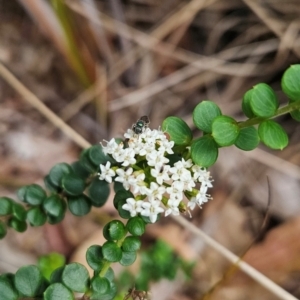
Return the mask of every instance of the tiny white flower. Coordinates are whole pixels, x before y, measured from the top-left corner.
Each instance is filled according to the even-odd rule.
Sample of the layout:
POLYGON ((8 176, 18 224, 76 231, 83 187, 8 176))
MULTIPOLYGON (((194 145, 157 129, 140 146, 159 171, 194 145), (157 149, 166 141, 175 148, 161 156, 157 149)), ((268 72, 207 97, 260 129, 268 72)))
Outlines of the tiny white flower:
POLYGON ((165 216, 169 216, 167 215, 172 214, 176 216, 180 214, 179 207, 178 207, 180 203, 180 200, 170 199, 169 198, 167 205, 168 203, 168 207, 166 211, 165 212, 165 216))
POLYGON ((172 154, 174 153, 173 150, 174 143, 173 141, 169 141, 165 138, 164 140, 160 140, 157 142, 159 145, 159 147, 158 151, 160 152, 164 152, 162 153, 167 152, 168 154, 172 154))
POLYGON ((164 165, 162 170, 161 172, 161 167, 157 168, 151 169, 151 174, 156 180, 158 184, 162 185, 163 183, 163 181, 169 181, 170 179, 170 178, 168 174, 170 167, 169 165, 164 165))
POLYGON ((151 166, 160 167, 169 162, 169 159, 165 158, 167 157, 164 157, 163 153, 156 151, 154 151, 150 153, 146 156, 147 162, 148 160, 148 165, 151 166))
POLYGON ((120 182, 122 183, 124 188, 127 190, 129 190, 131 184, 132 184, 135 182, 134 177, 132 174, 133 173, 133 169, 132 168, 128 168, 125 172, 122 168, 116 170, 116 174, 118 175, 115 179, 115 181, 120 182))
POLYGON ((155 201, 157 200, 149 202, 144 202, 142 205, 143 210, 141 211, 141 215, 149 217, 151 222, 154 223, 156 222, 158 214, 164 212, 164 210, 161 206, 160 208, 160 201, 155 201))
POLYGON ((126 199, 126 204, 123 205, 122 208, 130 212, 130 216, 133 217, 135 216, 142 211, 142 207, 143 201, 139 200, 140 201, 137 201, 133 198, 130 198, 126 199))
POLYGON ((212 187, 212 181, 210 176, 210 172, 208 172, 205 168, 195 165, 192 168, 193 173, 194 171, 193 177, 196 181, 197 180, 205 185, 210 188, 212 187))
POLYGON ((124 135, 125 138, 130 139, 134 137, 135 135, 135 134, 132 129, 127 129, 127 131, 124 135))
POLYGON ((171 187, 166 188, 167 193, 170 195, 170 199, 174 199, 181 200, 183 199, 183 194, 184 186, 183 182, 179 181, 174 181, 171 186, 171 187))
POLYGON ((164 186, 160 186, 156 183, 155 182, 151 182, 150 187, 147 194, 148 198, 150 201, 155 200, 161 200, 166 189, 164 186))
POLYGON ((126 166, 125 167, 136 163, 135 154, 134 150, 131 148, 128 148, 124 149, 122 157, 122 162, 123 160, 122 166, 126 166))
POLYGON ((101 173, 98 173, 100 181, 101 180, 105 180, 110 183, 112 182, 112 177, 116 176, 115 175, 115 171, 114 170, 110 168, 111 163, 109 161, 104 165, 100 164, 100 167, 101 173))
POLYGON ((117 149, 118 145, 113 137, 109 142, 107 141, 105 142, 107 142, 106 146, 103 146, 102 143, 100 143, 102 147, 103 153, 106 154, 111 154, 117 149))
POLYGON ((136 176, 135 175, 135 180, 131 182, 131 185, 133 189, 133 193, 135 194, 140 193, 138 194, 146 195, 148 193, 148 189, 146 183, 144 182, 145 176, 145 174, 143 173, 141 173, 136 176))

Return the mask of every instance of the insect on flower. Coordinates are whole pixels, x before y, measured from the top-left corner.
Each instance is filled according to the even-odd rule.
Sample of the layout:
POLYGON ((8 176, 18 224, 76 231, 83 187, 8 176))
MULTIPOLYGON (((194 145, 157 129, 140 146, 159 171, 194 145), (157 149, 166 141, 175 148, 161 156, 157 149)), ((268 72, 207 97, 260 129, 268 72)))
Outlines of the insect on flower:
POLYGON ((150 125, 150 121, 148 117, 149 116, 142 116, 134 125, 133 123, 132 129, 136 135, 140 134, 144 132, 147 127, 148 129, 149 123, 150 125))

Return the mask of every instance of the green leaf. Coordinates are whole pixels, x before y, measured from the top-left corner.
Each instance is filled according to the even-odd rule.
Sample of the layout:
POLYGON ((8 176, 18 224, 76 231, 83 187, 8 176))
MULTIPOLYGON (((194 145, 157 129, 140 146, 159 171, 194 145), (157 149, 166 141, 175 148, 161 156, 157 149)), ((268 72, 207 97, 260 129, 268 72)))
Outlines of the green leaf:
POLYGON ((118 191, 125 190, 123 184, 124 183, 118 182, 114 182, 114 186, 113 189, 114 187, 114 192, 117 193, 118 191))
POLYGON ((139 238, 134 236, 129 236, 127 237, 126 237, 122 244, 122 250, 126 252, 130 252, 139 250, 141 246, 141 242, 139 238))
POLYGON ((223 147, 233 145, 237 138, 239 134, 240 129, 237 122, 232 118, 228 116, 220 116, 215 118, 212 124, 212 135, 214 138, 217 144, 223 147))
POLYGON ((88 149, 88 155, 89 159, 94 165, 98 167, 101 164, 106 164, 107 161, 111 161, 111 158, 103 153, 102 146, 98 145, 94 145, 88 149))
POLYGON ((0 239, 2 239, 6 236, 7 232, 6 224, 2 221, 0 219, 0 239))
POLYGON ((213 102, 211 101, 202 101, 202 102, 198 104, 195 108, 193 112, 193 121, 196 127, 203 131, 203 132, 210 133, 212 132, 212 123, 214 119, 218 116, 222 115, 220 108, 213 102))
POLYGON ((273 89, 268 85, 264 83, 259 83, 253 87, 253 91, 251 97, 250 104, 253 112, 256 116, 261 117, 266 117, 264 118, 272 117, 276 112, 279 106, 279 103, 276 95, 273 89))
POLYGON ((18 298, 18 294, 14 289, 12 285, 6 280, 4 278, 0 278, 0 286, 1 300, 17 300, 18 298))
POLYGON ((67 174, 68 174, 72 173, 72 169, 71 166, 65 163, 60 163, 56 165, 50 170, 48 177, 49 175, 49 179, 52 184, 57 187, 61 187, 62 185, 62 178, 67 174))
POLYGON ((62 186, 66 193, 72 196, 77 196, 83 193, 85 189, 86 186, 85 181, 76 175, 74 174, 67 174, 63 176, 62 181, 62 186))
POLYGON ((255 115, 252 110, 251 105, 251 99, 253 91, 253 89, 250 89, 244 94, 242 102, 242 110, 244 113, 248 118, 252 118, 256 116, 255 115))
POLYGON ((62 276, 65 266, 60 266, 62 267, 59 267, 52 272, 50 278, 50 283, 55 283, 62 282, 62 276))
POLYGON ((14 279, 14 284, 17 290, 23 295, 29 297, 33 297, 38 295, 38 291, 43 281, 42 275, 39 269, 34 265, 29 265, 27 266, 21 267, 16 273, 14 279))
POLYGON ((122 257, 120 261, 119 262, 120 264, 124 266, 128 266, 134 263, 136 259, 137 255, 135 251, 132 252, 128 252, 122 251, 122 257))
POLYGON ((119 201, 118 203, 118 207, 117 209, 119 214, 121 218, 125 219, 129 219, 131 216, 129 211, 128 210, 124 210, 122 207, 126 202, 127 201, 122 202, 124 201, 119 201))
POLYGON ((281 86, 283 91, 291 100, 298 101, 300 100, 300 64, 294 64, 296 65, 291 65, 285 72, 282 78, 281 86))
POLYGON ((111 283, 114 279, 115 278, 113 269, 110 267, 109 267, 103 277, 107 278, 111 283))
POLYGON ((12 213, 12 209, 14 201, 11 199, 7 197, 1 197, 0 200, 0 216, 4 216, 8 215, 12 213))
POLYGON ((89 280, 89 274, 87 270, 82 264, 76 263, 72 263, 70 264, 65 266, 64 271, 63 269, 62 279, 63 283, 71 290, 76 292, 80 292, 84 293, 86 290, 88 286, 89 280))
POLYGON ((99 207, 103 206, 106 202, 110 193, 110 189, 109 185, 106 181, 102 180, 97 179, 99 178, 94 178, 90 185, 88 189, 88 194, 91 199, 93 206, 98 207, 99 207))
POLYGON ((53 252, 39 257, 38 262, 38 266, 43 276, 48 280, 50 280, 52 273, 57 269, 65 265, 65 257, 62 255, 58 253, 53 252))
POLYGON ((272 149, 281 150, 287 146, 288 142, 288 137, 285 131, 284 130, 279 124, 272 120, 267 120, 262 122, 259 126, 258 131, 259 136, 262 142, 267 146, 272 149))
POLYGON ((61 187, 55 186, 51 181, 49 175, 48 175, 44 177, 44 182, 46 189, 52 192, 60 192, 62 190, 61 187))
POLYGON ((126 225, 126 227, 130 234, 131 234, 134 236, 141 236, 145 231, 145 224, 141 217, 137 216, 129 219, 126 225))
POLYGON ((112 241, 108 241, 104 243, 102 247, 102 252, 104 259, 105 259, 110 262, 116 262, 120 260, 122 256, 122 251, 118 245, 114 242, 112 241))
POLYGON ((123 238, 126 234, 127 233, 126 229, 124 225, 121 221, 117 220, 113 220, 105 225, 103 229, 103 234, 106 239, 111 241, 114 240, 119 240, 123 238))
POLYGON ((92 295, 90 297, 91 300, 107 300, 118 299, 114 296, 116 296, 117 290, 116 285, 112 282, 110 282, 110 286, 108 291, 104 294, 96 292, 96 291, 92 293, 92 295))
POLYGON ((85 167, 84 167, 80 161, 76 161, 71 164, 72 169, 75 175, 76 175, 84 180, 85 180, 90 176, 90 172, 87 171, 85 167))
POLYGON ((12 213, 14 217, 20 221, 25 221, 26 219, 27 212, 26 212, 25 208, 21 205, 15 202, 12 202, 12 213))
POLYGON ((17 196, 21 202, 22 201, 25 202, 25 194, 28 186, 24 186, 20 188, 17 192, 17 196))
POLYGON ((107 278, 103 277, 96 277, 92 280, 91 284, 92 290, 96 292, 100 296, 101 294, 105 294, 109 291, 110 287, 110 282, 107 278))
POLYGON ((90 159, 89 149, 86 149, 82 151, 80 155, 80 161, 82 165, 89 173, 93 173, 96 172, 99 167, 99 166, 94 164, 90 159))
POLYGON ((100 272, 103 267, 104 261, 103 255, 102 252, 102 247, 98 245, 93 245, 89 247, 86 253, 86 258, 87 262, 92 269, 96 272, 100 272))
POLYGON ((69 209, 73 215, 78 216, 83 216, 90 212, 91 208, 91 202, 90 198, 85 195, 80 195, 80 196, 68 198, 68 205, 69 209))
POLYGON ((191 141, 193 136, 192 135, 191 129, 189 127, 181 118, 172 116, 165 119, 162 124, 162 130, 170 135, 170 139, 177 145, 188 145, 191 141))
POLYGON ((50 215, 54 217, 59 217, 64 216, 66 208, 66 206, 64 200, 62 199, 57 195, 54 195, 50 196, 44 200, 43 205, 44 210, 50 215))
POLYGON ((121 202, 123 206, 124 203, 125 204, 127 199, 130 198, 134 198, 134 195, 129 191, 123 189, 117 192, 116 193, 113 200, 113 202, 114 206, 117 210, 119 202, 121 202))
MULTIPOLYGON (((300 109, 298 109, 293 111, 290 113, 290 114, 294 120, 299 121, 300 121, 300 109)), ((291 99, 289 100, 289 104, 296 102, 297 101, 295 101, 291 99)), ((300 101, 297 102, 300 104, 300 101)))
POLYGON ((27 211, 27 219, 29 222, 31 226, 41 226, 45 224, 47 220, 47 216, 43 210, 39 207, 33 207, 27 211))
POLYGON ((32 184, 32 185, 27 186, 26 191, 24 197, 25 202, 26 202, 31 205, 36 206, 36 205, 40 205, 46 197, 46 192, 40 186, 36 184, 32 184))
POLYGON ((12 228, 18 232, 22 232, 26 231, 27 227, 27 223, 25 221, 21 221, 18 219, 14 217, 10 218, 8 222, 8 226, 12 228))
POLYGON ((247 151, 249 151, 255 149, 258 145, 260 140, 259 139, 258 133, 256 128, 252 126, 250 127, 242 128, 236 141, 235 142, 235 146, 242 150, 247 151))
POLYGON ((66 287, 63 284, 59 283, 53 283, 55 284, 51 284, 46 290, 44 294, 44 300, 61 300, 59 299, 68 300, 73 300, 75 299, 73 293, 66 287))
POLYGON ((214 140, 211 136, 204 136, 194 141, 191 146, 191 156, 194 163, 200 166, 204 167, 208 167, 214 164, 217 159, 218 155, 218 146, 214 140))

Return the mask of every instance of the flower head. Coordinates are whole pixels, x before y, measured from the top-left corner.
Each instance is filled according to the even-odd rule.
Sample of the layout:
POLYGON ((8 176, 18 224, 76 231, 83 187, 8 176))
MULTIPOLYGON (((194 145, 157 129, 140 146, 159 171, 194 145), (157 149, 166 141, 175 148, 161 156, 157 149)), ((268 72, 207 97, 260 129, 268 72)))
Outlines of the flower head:
MULTIPOLYGON (((124 143, 117 143, 115 139, 112 139, 103 146, 103 152, 114 159, 113 168, 109 160, 105 165, 101 164, 100 167, 99 180, 105 180, 110 183, 113 181, 122 183, 124 189, 130 192, 133 196, 126 199, 126 203, 122 205, 123 209, 129 211, 131 216, 141 215, 149 217, 151 222, 155 223, 159 214, 165 212, 165 216, 171 215, 178 215, 184 211, 182 207, 192 210, 197 206, 202 207, 200 206, 211 198, 207 193, 208 188, 212 188, 212 182, 210 174, 205 168, 195 165, 191 159, 186 159, 178 154, 174 155, 174 142, 169 140, 163 131, 159 130, 152 130, 146 126, 140 133, 135 133, 132 129, 128 129, 124 136, 126 139, 124 143), (174 163, 174 157, 181 157, 174 163)), ((189 148, 186 147, 185 153, 189 153, 189 148)))

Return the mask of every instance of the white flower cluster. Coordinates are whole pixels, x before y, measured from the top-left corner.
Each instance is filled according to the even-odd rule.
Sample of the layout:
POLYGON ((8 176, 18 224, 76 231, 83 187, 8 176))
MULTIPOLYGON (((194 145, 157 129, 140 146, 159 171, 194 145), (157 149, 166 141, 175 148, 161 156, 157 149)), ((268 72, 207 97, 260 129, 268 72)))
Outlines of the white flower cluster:
POLYGON ((160 130, 151 130, 147 127, 144 132, 138 135, 130 129, 124 135, 128 142, 118 144, 115 139, 110 140, 103 148, 103 152, 112 156, 119 165, 112 167, 109 161, 104 165, 100 164, 100 168, 99 179, 111 183, 112 181, 121 182, 126 190, 130 190, 134 195, 135 198, 128 198, 122 208, 129 211, 132 217, 138 214, 149 217, 153 224, 157 219, 157 214, 165 212, 166 216, 170 214, 177 215, 186 210, 186 206, 188 209, 193 210, 197 204, 200 208, 203 203, 208 201, 210 197, 207 193, 207 189, 212 187, 212 183, 209 172, 204 168, 193 164, 191 159, 185 160, 183 158, 175 163, 172 167, 168 164, 169 160, 166 156, 174 153, 173 150, 174 142, 168 140, 164 133, 160 130), (200 189, 195 187, 197 183, 201 183, 200 189), (143 168, 138 167, 139 163, 142 162, 143 168), (184 201, 188 201, 186 205, 184 201))

